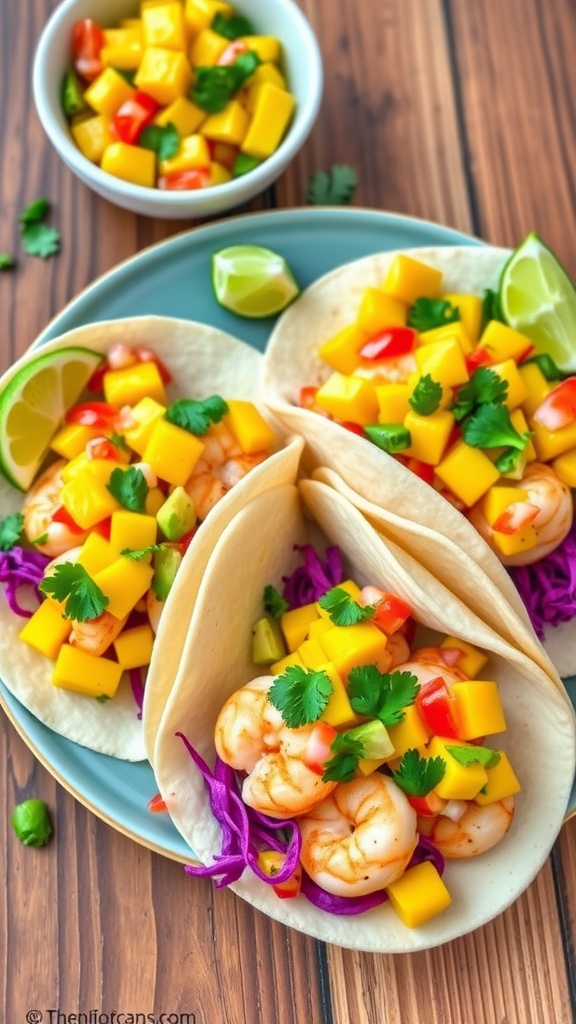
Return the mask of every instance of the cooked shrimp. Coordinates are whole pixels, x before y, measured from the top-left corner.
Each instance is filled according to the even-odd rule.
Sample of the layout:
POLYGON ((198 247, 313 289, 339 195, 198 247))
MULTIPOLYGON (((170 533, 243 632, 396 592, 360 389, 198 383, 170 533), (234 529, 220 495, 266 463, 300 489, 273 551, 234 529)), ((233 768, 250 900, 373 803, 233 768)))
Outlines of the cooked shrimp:
POLYGON ((348 897, 364 895, 386 887, 404 872, 417 845, 416 816, 406 797, 391 779, 379 773, 374 773, 368 777, 341 784, 309 814, 297 820, 302 839, 301 861, 306 872, 323 889, 336 895, 348 897))
POLYGON ((480 501, 470 509, 469 518, 471 522, 495 552, 504 565, 517 565, 532 564, 551 552, 565 539, 571 528, 573 519, 573 502, 570 488, 560 480, 552 468, 542 463, 534 462, 528 464, 521 480, 508 480, 507 486, 527 491, 527 496, 523 501, 539 510, 532 522, 538 538, 537 545, 526 551, 505 557, 496 547, 493 540, 494 532, 483 514, 480 501))
POLYGON ((88 532, 72 531, 66 524, 53 521, 53 514, 62 506, 59 497, 63 482, 61 474, 67 460, 62 459, 55 462, 44 471, 26 495, 21 509, 24 519, 24 531, 28 540, 35 545, 35 549, 50 557, 57 556, 78 545, 88 536, 88 532), (38 538, 45 538, 40 543, 38 538))
POLYGON ((215 746, 220 759, 236 769, 247 773, 242 789, 242 800, 258 811, 277 818, 287 818, 307 813, 334 789, 336 782, 323 782, 320 775, 308 768, 303 759, 314 725, 291 729, 286 726, 279 711, 268 701, 268 691, 274 680, 274 676, 263 676, 254 680, 231 695, 221 710, 215 726, 215 746))
POLYGON ((446 859, 460 859, 478 856, 495 846, 503 837, 510 827, 514 814, 514 796, 510 797, 483 806, 470 802, 463 815, 456 821, 444 815, 440 815, 428 822, 419 820, 422 830, 446 859))
POLYGON ((409 672, 416 676, 421 685, 439 676, 443 678, 447 684, 464 680, 468 677, 455 666, 449 663, 442 648, 426 647, 414 651, 410 660, 396 665, 394 670, 402 672, 409 672))
POLYGON ((392 657, 388 671, 396 670, 399 666, 403 664, 410 655, 410 647, 404 635, 400 631, 388 636, 386 647, 386 652, 392 657))
POLYGON ((127 616, 123 619, 118 619, 105 610, 101 615, 96 618, 85 621, 73 620, 73 628, 68 641, 70 645, 76 647, 96 656, 101 656, 118 636, 125 624, 127 616))
POLYGON ((212 426, 205 438, 205 445, 201 456, 184 488, 194 502, 197 516, 200 520, 204 520, 216 503, 254 467, 264 461, 268 455, 268 451, 261 451, 251 454, 244 453, 232 431, 222 422, 212 426))

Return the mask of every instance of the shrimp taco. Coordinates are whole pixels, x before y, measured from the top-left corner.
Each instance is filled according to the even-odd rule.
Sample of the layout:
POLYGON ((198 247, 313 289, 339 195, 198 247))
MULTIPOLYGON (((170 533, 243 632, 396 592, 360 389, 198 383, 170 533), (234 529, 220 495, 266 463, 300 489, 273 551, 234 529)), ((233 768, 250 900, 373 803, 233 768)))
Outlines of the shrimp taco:
POLYGON ((284 439, 270 415, 261 413, 257 388, 261 354, 235 338, 203 324, 160 317, 138 317, 83 326, 28 352, 5 376, 0 385, 0 415, 3 433, 2 456, 4 478, 0 483, 0 561, 3 590, 0 606, 0 676, 9 690, 42 722, 64 736, 97 751, 128 760, 146 758, 146 736, 142 718, 151 738, 175 673, 199 582, 216 539, 243 505, 263 489, 296 479, 302 441, 284 439))
POLYGON ((308 464, 335 473, 378 529, 398 540, 393 517, 412 523, 411 540, 422 530, 417 557, 442 581, 512 643, 521 619, 522 641, 538 661, 540 647, 528 636, 534 630, 563 676, 576 671, 576 593, 573 582, 576 554, 572 488, 576 485, 576 424, 573 395, 576 381, 556 366, 542 341, 538 343, 503 322, 497 295, 502 272, 511 255, 510 251, 481 245, 382 253, 343 266, 314 283, 279 319, 265 354, 263 383, 266 400, 285 425, 306 437, 308 464), (499 625, 501 612, 514 615, 499 625))
POLYGON ((268 490, 247 505, 217 540, 200 587, 176 678, 160 724, 154 754, 155 776, 169 812, 198 862, 185 868, 192 875, 209 875, 270 916, 311 936, 347 947, 376 952, 404 952, 441 944, 484 924, 514 901, 539 871, 562 824, 572 782, 575 744, 574 712, 567 696, 521 647, 506 642, 398 544, 380 537, 362 514, 335 489, 315 479, 268 490))

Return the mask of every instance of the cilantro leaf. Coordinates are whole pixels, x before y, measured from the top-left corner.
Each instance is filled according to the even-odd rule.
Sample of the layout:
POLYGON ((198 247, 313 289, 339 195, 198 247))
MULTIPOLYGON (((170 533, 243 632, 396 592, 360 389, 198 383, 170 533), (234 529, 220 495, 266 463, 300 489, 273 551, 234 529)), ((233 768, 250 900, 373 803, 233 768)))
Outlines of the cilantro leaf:
POLYGON ((495 460, 494 464, 501 474, 508 474, 513 472, 518 469, 523 456, 523 452, 514 448, 506 448, 495 460))
POLYGON ((350 202, 356 189, 358 180, 356 171, 349 165, 338 165, 334 164, 328 172, 321 170, 314 173, 311 177, 308 184, 307 197, 308 202, 313 205, 344 205, 350 202))
POLYGON ((180 135, 176 127, 172 122, 169 122, 162 126, 153 124, 144 128, 138 139, 138 145, 144 148, 151 150, 157 154, 159 160, 166 160, 175 155, 179 148, 180 144, 180 135))
POLYGON ((289 666, 282 675, 276 677, 268 693, 269 700, 281 713, 288 728, 295 728, 317 721, 327 705, 333 689, 332 683, 324 671, 305 670, 297 666, 289 666))
POLYGON ((8 551, 13 547, 18 544, 22 534, 24 526, 24 517, 22 513, 15 513, 6 517, 0 521, 0 551, 8 551))
POLYGON ((15 261, 14 257, 7 252, 0 252, 0 271, 8 270, 12 269, 15 265, 15 261))
POLYGON ((497 765, 501 759, 500 753, 496 750, 480 746, 472 746, 450 745, 446 744, 444 748, 461 764, 465 766, 478 764, 485 768, 491 768, 497 765))
POLYGON ((169 545, 162 543, 156 543, 140 549, 135 549, 127 548, 121 549, 120 554, 130 559, 137 561, 141 560, 149 554, 162 550, 169 545))
POLYGON ((443 758, 439 757, 429 758, 421 757, 416 749, 410 749, 403 755, 396 771, 392 773, 392 778, 401 789, 410 796, 425 796, 443 779, 446 769, 446 764, 443 758))
POLYGON ((430 374, 425 374, 418 381, 408 401, 413 411, 419 415, 425 416, 430 415, 435 412, 438 408, 442 399, 443 389, 441 384, 433 380, 430 374))
POLYGON ((362 742, 345 732, 335 736, 330 748, 334 755, 325 763, 325 770, 322 775, 322 780, 326 782, 332 781, 339 782, 349 781, 354 778, 360 759, 364 756, 362 742))
POLYGON ((147 497, 149 492, 149 488, 142 470, 135 466, 130 466, 126 470, 116 467, 112 472, 108 483, 106 487, 115 499, 123 506, 133 512, 144 512, 147 497))
POLYGON ((496 320, 502 322, 506 322, 501 309, 499 301, 498 293, 490 288, 484 290, 482 306, 482 321, 484 325, 491 320, 496 320))
POLYGON ((89 575, 84 567, 78 563, 65 562, 57 565, 42 581, 39 585, 39 589, 45 594, 52 595, 56 600, 65 602, 64 617, 82 622, 98 618, 104 611, 110 601, 89 575))
POLYGON ((369 605, 362 608, 342 587, 333 587, 319 599, 319 605, 323 610, 327 611, 332 622, 339 626, 347 626, 356 624, 372 616, 375 610, 374 606, 369 605))
POLYGON ((460 312, 449 300, 420 297, 410 307, 407 320, 407 325, 420 332, 431 330, 460 320, 460 312))
POLYGON ((24 225, 29 224, 38 223, 44 219, 50 209, 50 203, 48 199, 44 198, 40 198, 31 202, 20 215, 19 220, 24 225))
POLYGON ((114 432, 108 435, 107 439, 119 449, 129 453, 130 449, 123 434, 119 434, 114 432))
POLYGON ((353 667, 350 671, 348 681, 348 692, 352 708, 360 714, 372 718, 377 718, 386 726, 397 724, 404 718, 406 707, 414 703, 419 687, 417 677, 409 672, 381 673, 375 665, 353 667))
POLYGON ((212 31, 221 36, 232 41, 243 36, 248 36, 254 34, 254 30, 252 24, 248 19, 241 15, 233 15, 227 18, 220 10, 215 15, 211 23, 211 27, 212 31))
POLYGON ((270 584, 264 587, 263 599, 264 609, 266 613, 275 619, 279 619, 288 609, 289 605, 276 588, 270 584))
POLYGON ((57 253, 60 247, 60 233, 54 228, 42 223, 31 222, 27 222, 23 225, 22 232, 22 242, 24 250, 27 254, 39 257, 45 259, 57 253))
POLYGON ((196 80, 190 91, 190 97, 198 106, 210 113, 217 113, 223 110, 231 98, 242 86, 262 62, 258 55, 253 50, 241 54, 231 65, 199 67, 195 68, 196 80))
POLYGON ((508 381, 500 377, 495 371, 488 367, 479 367, 472 374, 469 380, 458 388, 457 396, 451 410, 457 422, 461 421, 478 407, 489 402, 498 405, 505 403, 508 392, 508 381))
POLYGON ((515 448, 523 451, 531 437, 531 432, 519 433, 512 424, 507 406, 489 403, 481 406, 464 422, 462 429, 462 435, 465 442, 472 447, 491 448, 503 446, 515 448))
POLYGON ((219 422, 228 411, 228 407, 225 401, 218 395, 214 395, 203 400, 181 399, 174 402, 169 406, 165 414, 165 420, 178 426, 197 436, 203 435, 208 431, 210 424, 219 422))

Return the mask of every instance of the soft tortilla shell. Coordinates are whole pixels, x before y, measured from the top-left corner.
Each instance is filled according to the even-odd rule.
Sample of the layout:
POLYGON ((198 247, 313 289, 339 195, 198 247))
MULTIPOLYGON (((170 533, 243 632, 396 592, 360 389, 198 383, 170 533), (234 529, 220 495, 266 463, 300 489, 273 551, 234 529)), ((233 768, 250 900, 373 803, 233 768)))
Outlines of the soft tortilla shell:
POLYGON ((314 528, 305 520, 300 495, 328 543, 339 545, 347 558, 347 568, 359 583, 373 582, 386 587, 408 601, 419 619, 430 628, 460 636, 490 652, 489 671, 499 684, 509 727, 502 741, 523 784, 511 831, 496 848, 474 861, 448 863, 445 878, 454 900, 450 909, 419 929, 406 929, 387 904, 358 917, 340 918, 323 913, 302 898, 282 902, 248 871, 231 887, 249 903, 283 923, 322 940, 350 948, 374 952, 406 952, 439 945, 483 925, 510 905, 531 882, 545 861, 561 826, 572 783, 575 743, 574 713, 566 696, 550 684, 549 676, 524 653, 503 640, 399 546, 378 536, 359 511, 333 489, 317 481, 302 481, 299 489, 287 486, 268 491, 247 505, 218 539, 200 588, 177 681, 168 700, 156 742, 155 767, 157 781, 176 826, 191 847, 191 855, 209 864, 220 848, 220 830, 211 813, 204 784, 176 733, 182 731, 210 765, 214 763, 213 731, 218 711, 229 695, 255 675, 250 659, 251 624, 261 613, 261 592, 267 582, 279 586, 296 562, 293 545, 307 542, 314 528))
MULTIPOLYGON (((199 323, 163 317, 136 317, 83 326, 29 351, 3 376, 0 387, 4 386, 19 368, 39 354, 70 346, 81 346, 103 352, 115 342, 151 347, 171 370, 174 379, 168 390, 171 399, 182 397, 202 398, 218 392, 225 397, 259 401, 258 382, 262 356, 255 349, 223 332, 199 323)), ((91 749, 130 761, 146 759, 142 725, 127 676, 123 679, 114 700, 104 703, 54 687, 51 683, 52 663, 17 638, 24 622, 12 613, 7 603, 0 603, 0 676, 10 692, 43 723, 62 735, 91 749)), ((273 483, 294 480, 301 443, 296 439, 276 452, 269 468, 266 462, 256 468, 220 502, 218 516, 206 520, 187 552, 177 595, 166 609, 147 683, 148 701, 151 706, 156 678, 161 693, 171 684, 193 603, 198 574, 202 569, 223 522, 227 522, 244 501, 243 494, 247 488, 247 500, 258 492, 260 479, 264 488, 273 483), (198 548, 199 570, 194 569, 195 549, 198 548), (188 576, 192 582, 186 587, 188 576)), ((0 477, 0 517, 21 509, 22 495, 0 477)))

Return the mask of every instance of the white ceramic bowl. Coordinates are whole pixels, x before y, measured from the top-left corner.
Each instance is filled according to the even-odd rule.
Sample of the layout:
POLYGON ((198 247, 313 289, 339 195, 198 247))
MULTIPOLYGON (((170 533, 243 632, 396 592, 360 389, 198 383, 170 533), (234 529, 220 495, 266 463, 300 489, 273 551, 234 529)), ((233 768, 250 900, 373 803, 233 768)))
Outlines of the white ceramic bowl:
POLYGON ((61 158, 80 180, 110 202, 139 214, 164 218, 194 218, 214 215, 245 203, 260 193, 280 176, 307 138, 317 115, 322 94, 323 77, 321 56, 316 39, 308 22, 293 0, 238 0, 233 6, 251 21, 257 33, 279 37, 283 47, 283 66, 290 90, 296 98, 296 111, 289 130, 275 153, 254 170, 229 182, 205 189, 172 192, 134 185, 108 174, 83 156, 72 140, 61 105, 61 84, 65 71, 69 68, 72 31, 75 21, 90 17, 106 28, 117 25, 122 17, 136 15, 139 0, 65 0, 55 10, 44 28, 36 52, 33 71, 33 86, 36 108, 43 127, 61 158))

